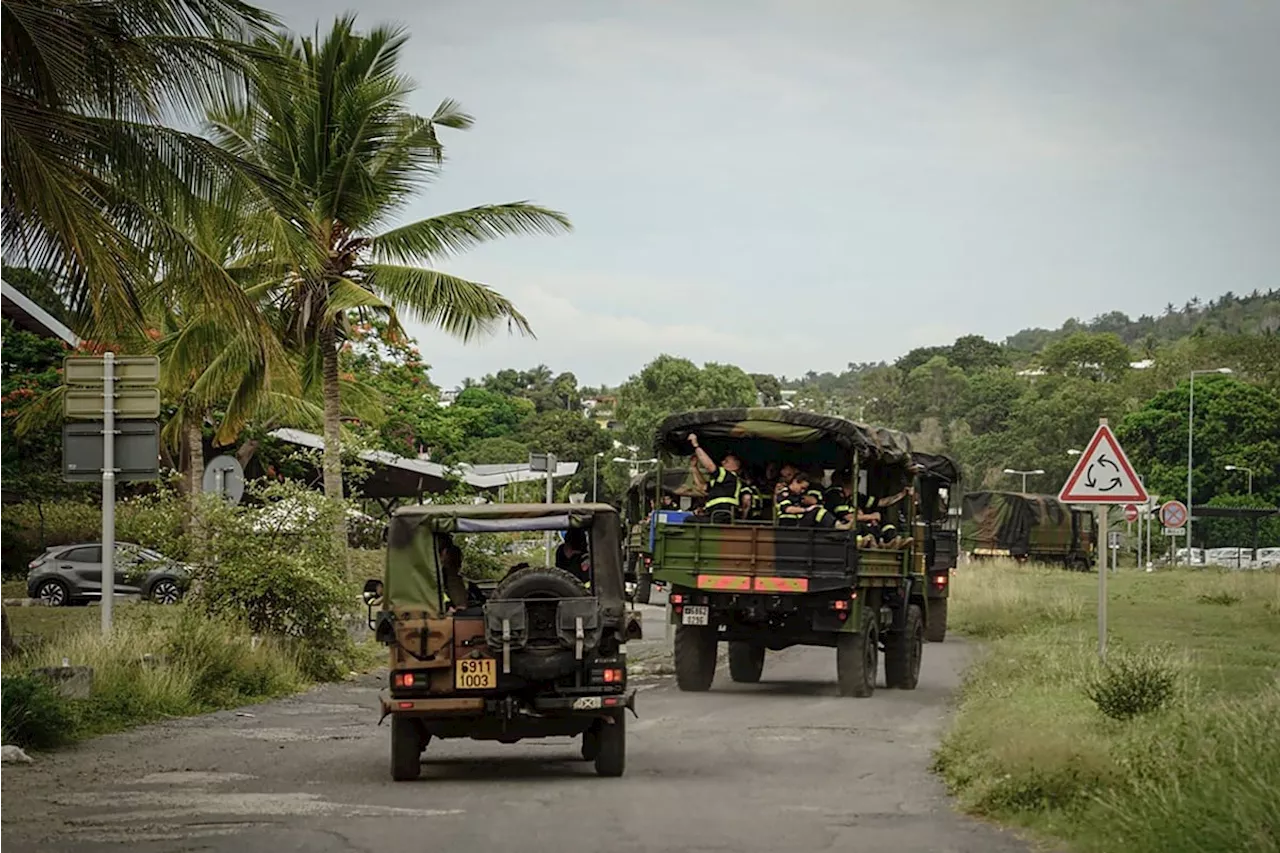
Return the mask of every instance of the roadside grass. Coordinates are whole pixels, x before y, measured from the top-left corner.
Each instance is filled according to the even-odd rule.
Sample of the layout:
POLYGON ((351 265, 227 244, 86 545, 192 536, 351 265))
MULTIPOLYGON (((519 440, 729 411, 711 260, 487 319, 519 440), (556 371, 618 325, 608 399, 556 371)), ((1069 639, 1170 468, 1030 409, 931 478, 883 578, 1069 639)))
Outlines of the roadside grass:
MULTIPOLYGON (((119 608, 112 637, 103 638, 96 623, 54 633, 4 664, 4 742, 45 749, 160 719, 192 715, 261 701, 301 690, 308 682, 293 650, 270 639, 255 641, 241 626, 193 613, 182 605, 165 607, 143 604, 119 608), (89 699, 57 699, 47 682, 33 671, 40 667, 60 667, 65 660, 72 665, 93 667, 93 682, 89 699), (50 727, 47 720, 33 719, 32 706, 38 706, 46 717, 53 714, 59 724, 50 727)), ((99 610, 76 608, 96 617, 99 610)), ((18 610, 53 610, 49 608, 14 608, 18 610)))
POLYGON ((998 563, 968 565, 957 572, 950 605, 951 626, 987 642, 986 652, 967 674, 956 719, 938 751, 935 764, 964 809, 1067 841, 1075 849, 1092 853, 1185 853, 1232 850, 1280 853, 1280 679, 1280 573, 1255 571, 1169 570, 1150 574, 1131 571, 1109 576, 1109 666, 1100 666, 1096 651, 1097 575, 998 563), (1102 683, 1112 689, 1106 696, 1141 709, 1127 719, 1108 718, 1090 698, 1090 688, 1102 683), (1153 683, 1158 683, 1154 711, 1142 706, 1153 683))

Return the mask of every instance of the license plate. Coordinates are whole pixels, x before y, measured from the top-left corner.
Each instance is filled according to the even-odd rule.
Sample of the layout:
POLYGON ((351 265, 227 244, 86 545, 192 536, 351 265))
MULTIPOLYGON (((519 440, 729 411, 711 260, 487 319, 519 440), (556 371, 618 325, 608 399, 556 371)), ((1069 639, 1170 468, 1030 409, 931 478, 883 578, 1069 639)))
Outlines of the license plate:
POLYGON ((461 690, 486 689, 496 688, 496 660, 490 658, 468 659, 456 661, 455 670, 455 688, 461 690))
POLYGON ((682 624, 689 625, 705 626, 709 624, 709 606, 684 606, 682 613, 682 624))

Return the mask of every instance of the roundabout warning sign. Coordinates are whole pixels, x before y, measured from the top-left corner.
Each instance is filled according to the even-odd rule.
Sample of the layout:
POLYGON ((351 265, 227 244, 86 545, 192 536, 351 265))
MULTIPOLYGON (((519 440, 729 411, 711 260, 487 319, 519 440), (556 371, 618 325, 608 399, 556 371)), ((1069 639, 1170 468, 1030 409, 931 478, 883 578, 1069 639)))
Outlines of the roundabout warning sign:
POLYGON ((1149 496, 1138 478, 1110 428, 1105 423, 1100 425, 1059 494, 1059 499, 1065 503, 1098 503, 1107 504, 1146 503, 1149 496))

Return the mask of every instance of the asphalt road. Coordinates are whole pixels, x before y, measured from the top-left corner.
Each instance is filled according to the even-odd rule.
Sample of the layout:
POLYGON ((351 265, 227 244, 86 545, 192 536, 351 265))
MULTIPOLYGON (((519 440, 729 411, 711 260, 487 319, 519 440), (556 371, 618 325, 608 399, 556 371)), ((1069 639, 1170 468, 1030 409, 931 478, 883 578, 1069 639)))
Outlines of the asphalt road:
POLYGON ((970 648, 951 640, 927 646, 920 687, 912 692, 880 690, 869 700, 839 698, 834 688, 834 651, 805 648, 770 654, 761 685, 735 686, 722 671, 709 694, 681 694, 666 677, 639 682, 638 719, 629 719, 628 768, 622 779, 600 779, 578 756, 578 742, 562 739, 505 745, 464 741, 433 742, 426 752, 423 778, 415 783, 391 783, 388 768, 389 728, 376 726, 377 674, 270 704, 152 726, 98 740, 3 772, 3 840, 6 851, 206 851, 260 853, 415 850, 611 851, 729 851, 733 853, 872 850, 993 853, 1031 849, 1012 835, 955 814, 927 765, 970 648))

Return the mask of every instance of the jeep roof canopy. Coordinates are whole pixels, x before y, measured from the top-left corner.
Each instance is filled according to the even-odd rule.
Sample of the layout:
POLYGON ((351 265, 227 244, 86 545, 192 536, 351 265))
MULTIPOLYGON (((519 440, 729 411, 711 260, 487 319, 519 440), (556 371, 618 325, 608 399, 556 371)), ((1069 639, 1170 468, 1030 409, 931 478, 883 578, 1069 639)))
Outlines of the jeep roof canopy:
POLYGON ((624 608, 623 570, 620 561, 619 520, 617 511, 608 504, 481 504, 477 505, 420 505, 399 508, 392 516, 388 537, 385 596, 388 608, 410 609, 438 605, 437 562, 434 535, 440 533, 487 533, 560 530, 578 528, 589 530, 592 546, 593 590, 603 605, 605 620, 622 620, 624 608))
POLYGON ((695 431, 703 448, 716 460, 731 450, 749 464, 760 465, 779 460, 779 444, 787 446, 786 461, 802 465, 820 465, 826 468, 841 468, 855 453, 861 461, 890 466, 907 466, 912 460, 910 442, 905 434, 889 429, 859 424, 842 418, 780 408, 737 408, 694 411, 669 416, 658 427, 655 445, 657 452, 683 456, 691 454, 687 436, 695 431))

